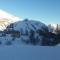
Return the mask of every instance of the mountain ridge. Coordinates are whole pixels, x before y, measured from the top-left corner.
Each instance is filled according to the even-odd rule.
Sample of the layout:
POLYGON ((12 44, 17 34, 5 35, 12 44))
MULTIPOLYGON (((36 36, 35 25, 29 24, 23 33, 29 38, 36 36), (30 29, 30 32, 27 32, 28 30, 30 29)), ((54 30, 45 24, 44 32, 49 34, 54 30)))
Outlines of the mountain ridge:
POLYGON ((48 26, 47 26, 43 23, 31 20, 25 20, 21 21, 19 23, 19 21, 11 24, 8 26, 7 27, 4 31, 1 32, 0 30, 0 37, 4 42, 5 40, 5 42, 6 44, 11 44, 11 42, 15 42, 16 43, 17 41, 17 45, 19 40, 20 42, 19 41, 20 45, 22 43, 23 45, 23 42, 27 44, 37 45, 46 46, 52 46, 56 45, 60 43, 58 35, 55 34, 51 32, 49 32, 48 26), (7 43, 6 42, 7 40, 9 42, 7 43), (3 38, 2 39, 2 37, 3 37, 3 38), (3 40, 3 39, 4 39, 4 40, 3 40))

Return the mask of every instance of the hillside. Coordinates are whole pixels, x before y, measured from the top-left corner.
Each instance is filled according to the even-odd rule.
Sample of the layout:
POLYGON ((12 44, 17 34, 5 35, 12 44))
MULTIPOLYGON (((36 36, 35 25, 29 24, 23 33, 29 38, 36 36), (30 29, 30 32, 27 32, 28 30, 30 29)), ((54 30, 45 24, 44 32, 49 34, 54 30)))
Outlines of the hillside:
MULTIPOLYGON (((48 46, 54 46, 60 43, 60 39, 59 41, 60 37, 59 38, 60 34, 58 35, 55 34, 51 32, 49 32, 49 30, 48 26, 47 26, 43 23, 37 21, 25 19, 26 20, 16 22, 14 23, 10 23, 10 25, 8 25, 4 31, 0 31, 0 40, 2 44, 11 45, 12 44, 16 44, 16 41, 18 45, 19 43, 21 46, 21 42, 23 44, 30 44, 35 45, 48 46)), ((4 26, 5 26, 5 25, 4 24, 4 26)))

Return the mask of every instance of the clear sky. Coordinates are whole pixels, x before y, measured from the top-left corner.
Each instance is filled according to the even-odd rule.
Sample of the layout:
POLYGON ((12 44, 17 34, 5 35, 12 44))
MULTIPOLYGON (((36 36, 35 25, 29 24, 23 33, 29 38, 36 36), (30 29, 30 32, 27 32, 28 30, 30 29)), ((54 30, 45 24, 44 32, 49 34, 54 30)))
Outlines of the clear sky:
POLYGON ((20 17, 24 19, 25 18, 36 20, 42 21, 43 22, 47 24, 52 23, 60 23, 60 0, 0 0, 0 9, 4 10, 12 14, 20 17))

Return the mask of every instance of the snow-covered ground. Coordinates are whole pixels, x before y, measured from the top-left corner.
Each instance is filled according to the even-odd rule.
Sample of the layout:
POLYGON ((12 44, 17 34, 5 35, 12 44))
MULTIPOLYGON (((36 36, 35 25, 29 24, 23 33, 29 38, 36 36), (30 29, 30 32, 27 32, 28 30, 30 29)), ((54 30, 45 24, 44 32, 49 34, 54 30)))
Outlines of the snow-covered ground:
POLYGON ((39 46, 25 45, 19 45, 21 46, 17 45, 11 45, 9 46, 0 46, 0 60, 60 60, 60 51, 59 53, 60 49, 60 45, 58 45, 54 47, 49 47, 43 46, 39 46))

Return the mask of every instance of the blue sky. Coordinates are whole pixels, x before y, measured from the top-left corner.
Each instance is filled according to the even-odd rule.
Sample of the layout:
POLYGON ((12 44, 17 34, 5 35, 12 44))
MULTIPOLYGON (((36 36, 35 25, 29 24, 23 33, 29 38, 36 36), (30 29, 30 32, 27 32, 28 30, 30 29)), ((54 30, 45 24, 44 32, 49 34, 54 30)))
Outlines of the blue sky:
POLYGON ((42 21, 43 22, 47 24, 52 23, 58 23, 59 25, 60 21, 60 0, 0 0, 0 9, 4 10, 12 14, 20 17, 24 19, 25 18, 36 20, 42 21))

